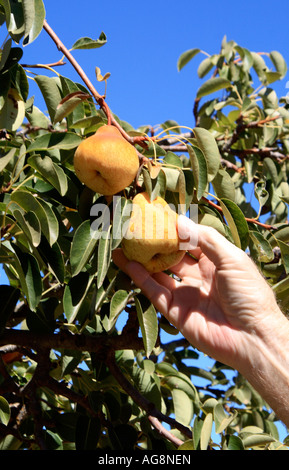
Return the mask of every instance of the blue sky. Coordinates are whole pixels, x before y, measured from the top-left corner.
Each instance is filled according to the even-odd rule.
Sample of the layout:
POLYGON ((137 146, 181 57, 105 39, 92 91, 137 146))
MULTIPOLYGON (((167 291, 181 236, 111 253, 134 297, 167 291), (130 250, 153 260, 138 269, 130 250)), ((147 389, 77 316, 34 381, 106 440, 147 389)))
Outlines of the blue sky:
MULTIPOLYGON (((282 53, 289 65, 288 30, 289 3, 284 0, 278 1, 278 9, 272 1, 265 0, 261 2, 247 1, 240 2, 208 0, 204 2, 189 0, 170 1, 164 0, 137 3, 131 0, 93 0, 71 1, 46 0, 45 4, 48 22, 68 48, 80 37, 86 36, 96 39, 102 31, 107 35, 107 43, 103 48, 86 51, 74 51, 74 55, 101 94, 105 88, 95 80, 95 66, 99 67, 102 73, 110 72, 111 76, 108 82, 107 101, 111 109, 121 118, 129 122, 136 127, 145 124, 155 125, 169 119, 174 119, 180 124, 193 127, 192 107, 196 91, 202 82, 197 76, 197 66, 204 57, 201 53, 179 73, 177 69, 177 60, 181 53, 188 49, 197 47, 209 53, 215 53, 219 51, 222 38, 226 35, 228 40, 234 40, 242 46, 257 52, 269 52, 275 49, 282 53)), ((24 48, 23 62, 29 63, 42 62, 53 62, 62 56, 44 30, 34 43, 24 48)), ((71 66, 67 65, 57 70, 64 75, 78 79, 71 66)), ((286 78, 277 84, 279 95, 286 95, 286 78)), ((36 93, 31 83, 31 94, 36 93)))

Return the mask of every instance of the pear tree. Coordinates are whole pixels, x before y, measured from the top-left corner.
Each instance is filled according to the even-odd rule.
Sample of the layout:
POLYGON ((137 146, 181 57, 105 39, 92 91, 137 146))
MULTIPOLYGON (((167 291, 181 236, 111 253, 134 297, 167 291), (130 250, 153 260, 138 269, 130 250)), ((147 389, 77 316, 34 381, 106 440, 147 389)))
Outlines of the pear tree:
MULTIPOLYGON (((186 214, 193 205, 199 223, 213 227, 251 257, 271 286, 284 313, 289 310, 289 246, 288 205, 289 104, 286 96, 278 96, 273 84, 285 77, 288 67, 278 51, 251 51, 225 37, 215 53, 202 55, 201 44, 184 52, 176 61, 180 74, 190 61, 195 66, 200 82, 193 105, 194 128, 169 118, 160 125, 150 122, 136 129, 123 119, 121 110, 111 111, 108 85, 105 96, 98 91, 101 82, 109 83, 109 74, 102 76, 97 62, 95 82, 91 82, 73 55, 75 50, 90 49, 93 61, 95 49, 105 46, 107 39, 104 32, 96 39, 75 37, 74 45, 63 43, 61 36, 46 19, 44 0, 0 0, 0 22, 8 34, 0 50, 0 210, 1 230, 0 259, 7 281, 0 285, 0 450, 155 450, 269 450, 287 449, 287 439, 279 437, 279 418, 239 372, 210 358, 209 367, 202 367, 202 354, 165 320, 145 296, 112 261, 113 251, 120 247, 134 196, 145 192, 150 202, 159 198, 186 214), (100 162, 109 166, 109 185, 114 189, 107 194, 99 187, 90 187, 76 171, 74 155, 105 126, 112 126, 131 156, 131 161, 125 159, 126 151, 120 151, 120 159, 106 147, 100 162), (30 92, 31 70, 23 62, 23 53, 43 30, 55 50, 55 64, 34 64, 33 79, 45 104, 30 92), (61 56, 74 67, 79 80, 67 77, 61 56), (129 173, 129 177, 120 188, 116 183, 129 173)), ((102 169, 92 167, 95 178, 101 176, 102 169)))

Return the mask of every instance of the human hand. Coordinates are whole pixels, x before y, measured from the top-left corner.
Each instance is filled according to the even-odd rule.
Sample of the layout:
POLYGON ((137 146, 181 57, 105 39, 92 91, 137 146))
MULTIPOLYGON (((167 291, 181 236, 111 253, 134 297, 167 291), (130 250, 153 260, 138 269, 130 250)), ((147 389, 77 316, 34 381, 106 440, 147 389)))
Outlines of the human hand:
POLYGON ((188 248, 188 252, 180 263, 172 268, 173 277, 163 272, 151 275, 138 263, 127 260, 120 249, 116 250, 113 255, 114 262, 131 277, 134 282, 166 318, 198 349, 220 361, 241 371, 247 368, 259 340, 266 342, 272 332, 272 326, 276 321, 276 328, 280 327, 278 322, 284 318, 278 307, 271 289, 247 254, 232 244, 213 228, 196 224, 185 216, 179 216, 179 231, 181 238, 194 240, 188 248))

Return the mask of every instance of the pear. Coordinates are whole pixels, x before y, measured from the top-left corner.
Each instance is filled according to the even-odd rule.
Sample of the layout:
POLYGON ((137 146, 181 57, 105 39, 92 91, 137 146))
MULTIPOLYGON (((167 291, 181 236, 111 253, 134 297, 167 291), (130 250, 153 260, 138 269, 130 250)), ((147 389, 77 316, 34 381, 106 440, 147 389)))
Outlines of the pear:
POLYGON ((103 125, 91 136, 82 141, 76 150, 74 157, 74 166, 76 174, 80 181, 92 190, 105 196, 111 196, 121 191, 131 184, 137 174, 139 167, 139 160, 137 152, 134 146, 129 143, 115 126, 109 125, 103 125))
POLYGON ((125 255, 128 259, 136 261, 143 265, 149 273, 155 273, 164 271, 179 263, 185 254, 185 250, 179 250, 180 240, 177 227, 177 219, 178 215, 167 203, 163 198, 158 197, 151 201, 147 193, 143 192, 138 194, 134 197, 131 215, 122 242, 122 248, 125 255))

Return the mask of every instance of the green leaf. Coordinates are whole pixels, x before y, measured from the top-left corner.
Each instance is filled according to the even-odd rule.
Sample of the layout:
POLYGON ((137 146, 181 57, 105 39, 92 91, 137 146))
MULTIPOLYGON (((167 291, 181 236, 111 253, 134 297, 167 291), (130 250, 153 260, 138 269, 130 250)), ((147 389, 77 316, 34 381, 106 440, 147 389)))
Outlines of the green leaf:
POLYGON ((233 201, 235 200, 235 187, 232 179, 228 173, 225 169, 219 169, 216 175, 212 181, 212 183, 215 193, 218 198, 224 198, 229 199, 233 201))
POLYGON ((102 32, 97 40, 92 39, 88 37, 83 37, 77 40, 73 45, 71 49, 73 50, 78 49, 93 49, 101 47, 106 44, 107 40, 106 36, 104 32, 102 32))
POLYGON ((251 231, 250 229, 249 233, 250 237, 253 242, 256 249, 258 253, 258 258, 260 262, 269 262, 273 260, 274 259, 274 255, 271 244, 266 240, 260 232, 256 231, 251 231))
POLYGON ((56 241, 51 247, 50 245, 45 237, 41 237, 41 242, 38 247, 38 251, 42 259, 46 264, 48 268, 56 278, 60 284, 64 283, 65 270, 64 265, 64 259, 59 245, 56 241))
POLYGON ((207 172, 207 163, 203 153, 199 148, 192 145, 187 146, 192 167, 194 180, 197 192, 196 195, 198 200, 200 200, 207 188, 208 181, 207 178, 208 177, 207 172))
POLYGON ((97 237, 93 237, 91 231, 90 220, 85 220, 76 230, 72 242, 71 246, 70 255, 70 259, 72 274, 74 276, 78 274, 85 266, 89 261, 92 255, 96 248, 98 241, 97 237))
POLYGON ((0 285, 0 296, 1 300, 0 309, 0 334, 5 327, 6 323, 9 319, 12 314, 13 313, 20 296, 20 290, 10 285, 0 285))
POLYGON ((50 118, 52 123, 53 122, 55 114, 57 107, 60 102, 62 98, 59 83, 59 78, 38 75, 33 78, 39 87, 45 101, 50 118))
POLYGON ((180 56, 177 63, 177 67, 178 71, 179 71, 200 52, 201 52, 201 50, 197 48, 195 48, 186 51, 180 55, 180 56))
POLYGON ((64 98, 57 107, 53 122, 54 124, 61 121, 75 110, 75 108, 79 106, 83 101, 90 97, 91 96, 81 91, 77 91, 72 93, 71 93, 64 98))
POLYGON ((41 226, 39 220, 34 212, 30 211, 26 213, 18 209, 13 210, 13 214, 21 228, 25 234, 32 246, 36 247, 40 244, 41 238, 41 226))
POLYGON ((280 240, 277 239, 277 242, 281 252, 281 255, 285 270, 286 273, 289 274, 289 245, 280 240))
POLYGON ((158 333, 158 324, 157 315, 156 311, 154 307, 143 295, 138 295, 140 296, 135 297, 135 301, 138 319, 140 326, 145 349, 146 356, 149 357, 154 347, 155 347, 158 333))
POLYGON ((268 69, 268 68, 264 60, 261 55, 254 52, 251 52, 251 53, 253 60, 253 67, 257 74, 259 78, 262 83, 264 82, 266 78, 266 74, 265 73, 268 69))
POLYGON ((214 62, 213 64, 211 57, 208 57, 204 59, 200 64, 197 71, 199 78, 203 78, 212 68, 214 66, 214 62))
POLYGON ((249 233, 248 225, 245 218, 243 213, 239 207, 232 201, 228 199, 221 199, 220 202, 224 215, 227 221, 229 227, 231 231, 234 242, 237 246, 243 250, 247 249, 249 233))
POLYGON ((48 156, 32 155, 28 160, 28 164, 33 168, 39 172, 43 177, 46 180, 63 196, 66 194, 68 187, 68 183, 66 175, 64 171, 58 164, 54 163, 50 157, 48 156))
POLYGON ((114 206, 113 211, 112 235, 112 244, 111 249, 114 250, 120 244, 123 237, 124 228, 126 223, 129 219, 131 214, 132 203, 131 200, 124 197, 118 197, 114 206))
POLYGON ((209 443, 211 439, 211 436, 213 424, 213 415, 212 413, 208 413, 205 418, 203 424, 201 431, 200 440, 200 450, 207 450, 209 443))
POLYGON ((27 299, 29 307, 32 311, 36 311, 37 306, 40 300, 42 292, 42 281, 39 266, 34 256, 28 253, 24 253, 14 244, 13 249, 11 244, 12 252, 13 250, 15 255, 12 263, 16 270, 23 291, 27 299))
POLYGON ((25 115, 25 104, 23 100, 15 89, 10 88, 8 92, 7 98, 6 98, 3 106, 0 111, 0 129, 6 129, 13 132, 18 130, 18 128, 22 125, 25 115))
POLYGON ((4 44, 2 47, 0 61, 0 71, 2 70, 5 65, 11 51, 12 40, 10 37, 4 44))
POLYGON ((213 411, 214 416, 215 426, 215 432, 218 434, 224 431, 231 423, 231 422, 235 420, 238 413, 237 410, 234 414, 228 415, 225 412, 222 404, 218 402, 214 408, 214 413, 213 411))
POLYGON ((226 89, 232 87, 231 82, 227 79, 220 77, 215 77, 208 80, 204 83, 200 87, 197 92, 197 98, 200 98, 220 90, 222 89, 226 89))
POLYGON ((249 435, 246 437, 242 439, 244 447, 247 448, 262 447, 270 443, 275 441, 275 438, 267 434, 263 433, 261 434, 255 434, 249 435))
POLYGON ((110 302, 110 314, 109 319, 113 321, 114 324, 119 314, 123 311, 127 304, 130 295, 127 291, 123 290, 119 290, 114 293, 110 302))
POLYGON ((50 205, 46 202, 35 196, 29 192, 21 190, 17 190, 11 194, 11 200, 17 204, 23 209, 27 212, 34 212, 39 221, 41 226, 41 230, 43 234, 47 239, 51 246, 54 244, 58 237, 59 230, 58 221, 50 205))
POLYGON ((98 258, 97 262, 98 264, 97 285, 98 289, 102 284, 108 271, 111 259, 111 243, 112 245, 111 229, 111 225, 107 231, 103 231, 99 240, 98 253, 98 258))
POLYGON ((265 205, 269 197, 269 194, 267 190, 266 189, 266 185, 265 181, 261 181, 263 180, 256 182, 255 186, 254 187, 254 193, 260 205, 260 209, 265 205))
POLYGON ((157 409, 161 409, 162 398, 159 386, 157 381, 156 381, 154 373, 149 372, 139 367, 134 367, 129 368, 130 375, 134 382, 135 386, 144 397, 155 405, 157 409))
POLYGON ((173 402, 174 408, 174 413, 176 421, 181 423, 185 426, 189 426, 193 417, 194 411, 193 401, 189 397, 184 391, 176 388, 171 391, 172 395, 173 402))
POLYGON ((74 133, 63 133, 48 133, 40 136, 35 139, 30 145, 27 150, 27 152, 43 151, 48 150, 57 149, 70 150, 75 148, 79 145, 82 140, 80 136, 79 136, 74 133))
POLYGON ((282 78, 286 75, 287 71, 287 65, 281 53, 277 51, 272 51, 270 54, 270 58, 274 65, 277 72, 280 73, 280 78, 282 78))
POLYGON ((10 407, 8 401, 2 396, 0 396, 0 421, 3 425, 7 426, 9 422, 11 414, 10 409, 10 407))
POLYGON ((15 148, 11 148, 9 152, 6 155, 0 156, 0 171, 3 171, 4 169, 12 159, 14 156, 17 149, 14 147, 15 148))
POLYGON ((195 135, 198 147, 200 148, 206 160, 207 168, 207 174, 208 182, 211 182, 215 177, 220 167, 221 159, 219 149, 215 139, 211 133, 207 130, 203 128, 194 128, 193 130, 195 135))
POLYGON ((244 445, 241 438, 238 436, 232 435, 228 435, 227 437, 226 435, 227 440, 226 444, 226 448, 233 451, 236 450, 244 450, 244 445))
POLYGON ((24 31, 23 46, 27 45, 33 42, 41 32, 45 18, 45 14, 46 14, 44 5, 42 0, 22 0, 25 29, 24 31))
POLYGON ((80 272, 75 276, 70 279, 68 284, 65 286, 63 298, 63 305, 64 313, 66 317, 68 322, 71 323, 74 321, 87 297, 88 293, 93 281, 93 277, 86 272, 80 272))

